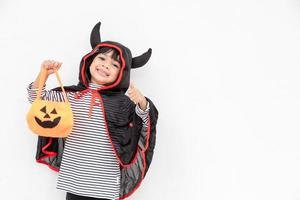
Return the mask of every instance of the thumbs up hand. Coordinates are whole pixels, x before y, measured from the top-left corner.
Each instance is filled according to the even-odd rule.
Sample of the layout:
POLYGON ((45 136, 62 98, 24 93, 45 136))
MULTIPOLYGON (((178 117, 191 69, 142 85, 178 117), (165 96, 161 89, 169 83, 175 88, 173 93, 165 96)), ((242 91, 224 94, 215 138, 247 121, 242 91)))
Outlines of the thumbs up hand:
POLYGON ((133 83, 134 82, 130 82, 130 84, 129 88, 127 92, 128 92, 128 96, 131 100, 132 101, 136 104, 138 104, 141 109, 145 111, 147 107, 147 101, 146 99, 141 92, 137 89, 133 83))

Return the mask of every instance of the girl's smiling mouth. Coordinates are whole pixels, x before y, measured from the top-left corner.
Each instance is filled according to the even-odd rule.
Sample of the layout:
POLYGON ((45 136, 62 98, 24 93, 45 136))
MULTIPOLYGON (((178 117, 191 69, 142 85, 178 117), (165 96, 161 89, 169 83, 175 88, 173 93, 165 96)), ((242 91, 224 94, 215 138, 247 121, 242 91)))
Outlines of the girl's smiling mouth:
POLYGON ((109 75, 109 73, 104 70, 100 68, 96 68, 97 71, 99 75, 103 76, 104 77, 108 77, 109 75))

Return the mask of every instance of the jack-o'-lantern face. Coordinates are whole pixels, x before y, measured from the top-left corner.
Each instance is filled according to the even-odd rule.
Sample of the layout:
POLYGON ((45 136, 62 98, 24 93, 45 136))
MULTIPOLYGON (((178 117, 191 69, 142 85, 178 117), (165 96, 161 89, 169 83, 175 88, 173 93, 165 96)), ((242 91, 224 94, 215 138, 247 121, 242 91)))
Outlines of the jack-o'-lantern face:
POLYGON ((36 122, 42 127, 45 128, 52 128, 56 127, 59 123, 61 119, 61 118, 58 114, 55 108, 49 110, 48 111, 46 106, 44 106, 41 110, 40 108, 41 114, 41 116, 40 117, 36 116, 34 117, 36 122))
POLYGON ((70 103, 62 102, 47 101, 38 99, 36 99, 33 103, 27 115, 27 122, 30 129, 36 134, 40 136, 49 137, 61 138, 68 137, 72 130, 73 124, 73 116, 71 107, 70 103))

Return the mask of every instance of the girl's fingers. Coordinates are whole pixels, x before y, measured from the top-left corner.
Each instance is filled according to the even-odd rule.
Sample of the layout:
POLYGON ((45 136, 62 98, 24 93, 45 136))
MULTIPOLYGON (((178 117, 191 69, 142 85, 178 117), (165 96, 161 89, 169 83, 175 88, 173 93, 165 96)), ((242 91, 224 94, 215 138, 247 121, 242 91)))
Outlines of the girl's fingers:
POLYGON ((59 67, 59 63, 57 61, 55 64, 55 68, 57 71, 59 67))
POLYGON ((48 64, 51 68, 53 65, 52 60, 49 60, 48 63, 48 64))
POLYGON ((132 90, 129 94, 129 98, 136 104, 137 104, 137 102, 141 101, 143 97, 143 96, 136 88, 132 90))
POLYGON ((137 103, 137 99, 136 95, 133 95, 129 98, 136 104, 137 103))
POLYGON ((142 95, 136 88, 135 89, 129 90, 128 93, 130 97, 135 99, 136 100, 140 99, 142 95))
POLYGON ((44 60, 42 64, 42 68, 46 69, 48 72, 48 74, 50 74, 54 73, 54 71, 59 69, 61 67, 62 63, 60 62, 48 59, 49 60, 44 60))
POLYGON ((130 86, 128 92, 130 94, 134 94, 135 92, 135 88, 134 88, 130 86))
POLYGON ((59 63, 58 68, 56 69, 60 69, 60 68, 62 64, 63 63, 59 63))
POLYGON ((47 70, 51 68, 51 66, 49 62, 47 63, 46 64, 46 68, 47 70))
POLYGON ((53 69, 57 69, 59 67, 60 63, 60 62, 53 61, 51 62, 51 66, 53 69))
POLYGON ((52 67, 52 63, 51 60, 48 60, 46 64, 48 68, 51 68, 52 67))
POLYGON ((44 61, 43 65, 46 66, 50 65, 49 64, 49 61, 47 60, 45 61, 44 61))

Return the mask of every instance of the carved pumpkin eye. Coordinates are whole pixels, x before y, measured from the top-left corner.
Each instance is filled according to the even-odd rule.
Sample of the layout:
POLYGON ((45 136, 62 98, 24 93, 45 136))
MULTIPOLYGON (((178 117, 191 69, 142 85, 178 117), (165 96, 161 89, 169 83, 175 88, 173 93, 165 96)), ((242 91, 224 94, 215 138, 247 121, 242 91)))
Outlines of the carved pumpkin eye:
POLYGON ((39 111, 46 113, 47 113, 46 110, 46 106, 45 106, 39 111))
MULTIPOLYGON (((61 118, 60 116, 57 117, 52 121, 48 119, 52 119, 51 118, 50 116, 47 112, 47 109, 45 105, 40 111, 45 114, 43 118, 48 120, 43 120, 39 119, 36 115, 35 118, 35 120, 41 127, 46 128, 52 128, 56 127, 59 123, 61 118)), ((51 113, 50 114, 57 114, 57 112, 55 108, 51 111, 51 113)))

